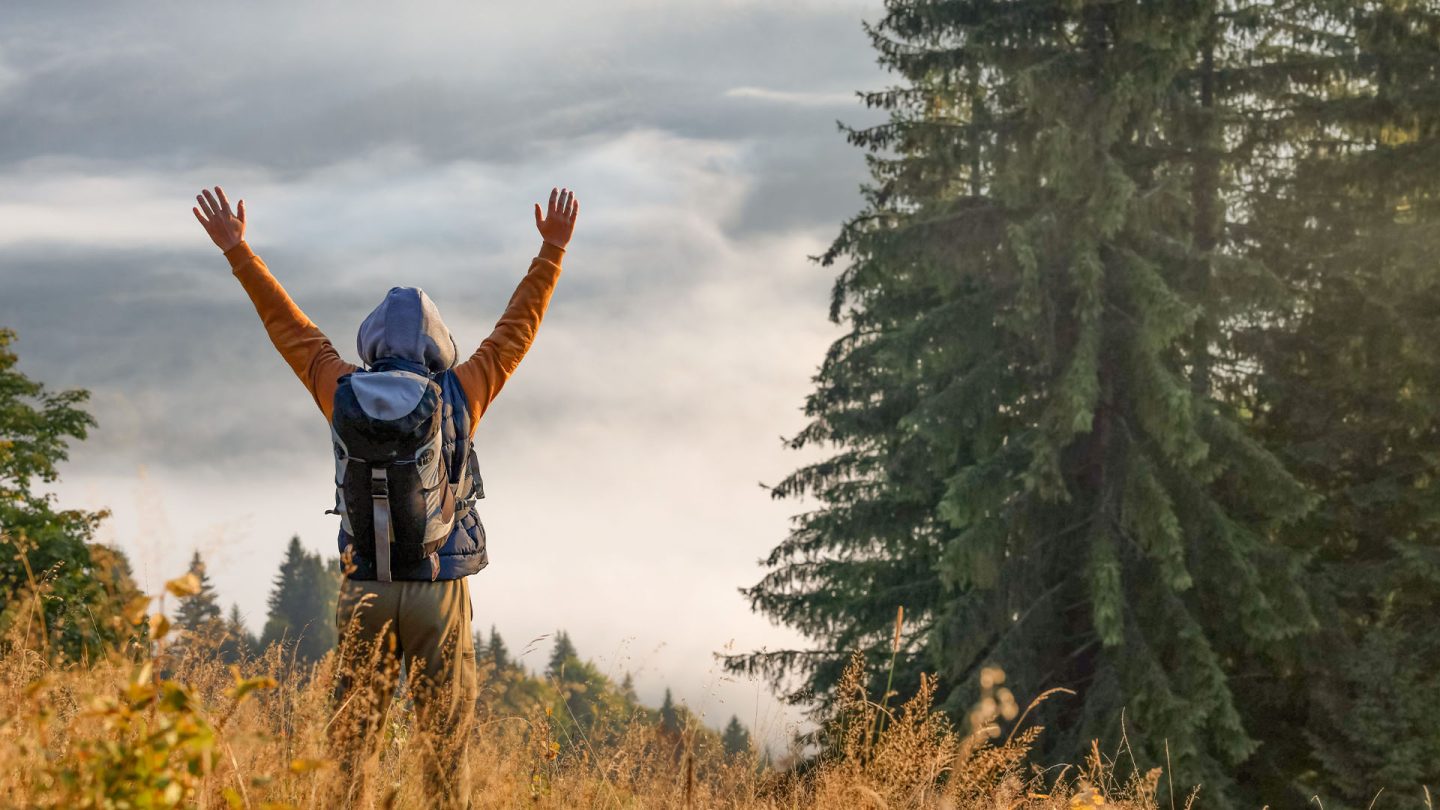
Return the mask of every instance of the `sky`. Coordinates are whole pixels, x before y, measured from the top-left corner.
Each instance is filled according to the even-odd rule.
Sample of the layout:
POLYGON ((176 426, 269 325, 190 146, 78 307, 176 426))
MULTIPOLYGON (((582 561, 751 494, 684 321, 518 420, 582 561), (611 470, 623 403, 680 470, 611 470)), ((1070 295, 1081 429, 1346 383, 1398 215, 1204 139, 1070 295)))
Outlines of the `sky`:
POLYGON ((21 371, 55 389, 88 388, 98 428, 73 450, 55 490, 62 507, 112 510, 98 537, 128 553, 142 588, 157 589, 200 550, 219 593, 259 629, 272 577, 292 534, 308 548, 334 555, 333 468, 323 416, 267 340, 252 306, 189 210, 199 189, 218 184, 247 203, 247 240, 297 301, 353 363, 356 326, 391 285, 422 286, 437 303, 464 356, 486 336, 540 245, 531 207, 560 185, 574 190, 582 208, 539 339, 477 429, 490 566, 470 580, 477 628, 496 627, 532 670, 545 666, 550 634, 562 627, 604 672, 632 672, 642 700, 657 706, 666 688, 717 727, 734 714, 764 738, 779 741, 800 719, 757 682, 725 675, 714 654, 807 644, 803 638, 752 613, 739 590, 762 577, 761 560, 809 503, 772 500, 764 488, 817 455, 782 445, 806 423, 801 407, 825 350, 841 329, 825 318, 835 272, 813 260, 863 206, 864 158, 838 128, 882 122, 855 94, 891 85, 861 25, 881 14, 881 0, 622 0, 530 3, 426 2, 93 3, 53 1, 8 5, 0 37, 0 325, 17 330, 21 371))

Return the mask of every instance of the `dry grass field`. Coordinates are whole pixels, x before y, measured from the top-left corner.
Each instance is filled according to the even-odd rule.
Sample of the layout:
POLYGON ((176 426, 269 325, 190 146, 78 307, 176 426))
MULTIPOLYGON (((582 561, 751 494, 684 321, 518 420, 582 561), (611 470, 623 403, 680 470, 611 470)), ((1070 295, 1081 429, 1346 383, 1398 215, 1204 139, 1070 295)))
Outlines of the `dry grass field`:
MULTIPOLYGON (((7 708, 0 720, 0 806, 46 808, 337 808, 347 779, 331 759, 326 736, 336 715, 331 697, 336 673, 333 652, 313 667, 295 667, 276 647, 242 665, 224 665, 210 649, 174 634, 158 612, 145 616, 146 603, 132 606, 133 617, 151 636, 96 661, 60 663, 31 643, 34 629, 15 624, 0 656, 0 694, 7 708)), ((1043 730, 1027 727, 1012 739, 995 739, 991 720, 1002 710, 993 698, 978 704, 963 732, 930 707, 934 683, 896 710, 863 694, 864 661, 856 655, 847 671, 837 709, 823 728, 824 752, 783 766, 762 763, 754 756, 726 756, 714 743, 714 732, 692 727, 667 736, 649 716, 635 715, 602 741, 569 730, 540 702, 518 714, 478 705, 469 756, 474 808, 1140 808, 1190 805, 1189 796, 1170 796, 1158 770, 1120 782, 1098 747, 1084 764, 1042 771, 1027 762, 1027 748, 1043 730)), ((382 754, 371 766, 377 788, 367 806, 397 808, 428 806, 421 776, 430 747, 416 729, 407 701, 400 699, 386 709, 382 754)))

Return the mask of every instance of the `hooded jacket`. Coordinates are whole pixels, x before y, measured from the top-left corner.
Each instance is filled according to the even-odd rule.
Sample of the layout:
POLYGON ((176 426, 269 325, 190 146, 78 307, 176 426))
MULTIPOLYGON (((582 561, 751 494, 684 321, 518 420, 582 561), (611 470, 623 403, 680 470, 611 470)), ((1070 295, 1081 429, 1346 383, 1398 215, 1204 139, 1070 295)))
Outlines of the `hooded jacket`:
MULTIPOLYGON (((564 249, 545 241, 492 332, 467 359, 459 363, 456 345, 432 301, 418 288, 395 287, 363 321, 357 335, 357 350, 366 366, 383 368, 388 363, 423 364, 441 385, 449 413, 446 442, 471 440, 481 418, 532 344, 557 282, 564 249)), ((341 378, 360 368, 342 359, 330 341, 293 301, 259 257, 243 241, 225 253, 235 275, 251 299, 273 344, 310 393, 328 422, 332 418, 336 388, 341 378)), ((477 572, 488 564, 483 530, 472 509, 456 526, 440 552, 441 567, 437 579, 457 579, 477 572)), ((408 387, 384 385, 382 375, 369 375, 378 383, 364 393, 376 413, 391 409, 407 412, 408 387)), ((375 579, 374 565, 358 557, 351 579, 375 579)), ((342 526, 338 540, 343 555, 351 540, 342 526)), ((429 569, 412 577, 397 570, 395 578, 430 579, 429 569)))

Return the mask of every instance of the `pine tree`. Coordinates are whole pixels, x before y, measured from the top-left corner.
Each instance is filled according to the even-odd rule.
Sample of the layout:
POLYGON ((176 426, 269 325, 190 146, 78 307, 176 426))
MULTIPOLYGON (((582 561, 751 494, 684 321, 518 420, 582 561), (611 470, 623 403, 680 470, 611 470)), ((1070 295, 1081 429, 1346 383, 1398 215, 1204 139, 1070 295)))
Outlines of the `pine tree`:
POLYGON ((200 586, 198 593, 180 598, 175 618, 176 627, 184 633, 181 643, 191 645, 197 648, 213 648, 220 643, 225 631, 225 625, 217 594, 207 573, 203 559, 197 549, 193 554, 188 571, 198 579, 200 586))
POLYGON ((496 627, 492 624, 489 641, 485 646, 486 655, 493 664, 495 672, 503 672, 509 669, 511 665, 507 648, 496 627))
POLYGON ((679 714, 674 702, 671 690, 667 686, 659 713, 659 720, 661 728, 667 732, 678 735, 681 730, 681 726, 679 714))
POLYGON ((483 667, 488 659, 486 653, 488 649, 488 643, 484 632, 475 628, 471 634, 472 638, 472 642, 477 652, 476 657, 477 667, 483 667))
POLYGON ((1226 223, 1249 145, 1228 140, 1226 112, 1245 101, 1245 88, 1219 83, 1260 21, 1217 3, 1035 3, 1001 8, 991 0, 945 3, 892 0, 878 26, 867 26, 883 64, 903 75, 909 85, 867 95, 867 103, 891 110, 889 123, 846 133, 867 155, 877 185, 864 187, 868 208, 845 224, 821 262, 851 257, 835 284, 830 316, 850 328, 829 350, 805 408, 812 420, 793 446, 838 445, 839 454, 802 468, 775 488, 776 497, 810 496, 819 502, 766 561, 772 571, 747 593, 754 607, 815 637, 821 649, 734 657, 731 669, 803 676, 807 687, 825 696, 853 647, 887 658, 898 605, 908 618, 895 678, 910 691, 920 670, 938 669, 950 689, 944 705, 957 713, 969 707, 980 667, 999 664, 1021 695, 1063 685, 1078 695, 1041 704, 1043 756, 1079 760, 1092 737, 1111 748, 1120 740, 1122 714, 1141 767, 1171 763, 1176 785, 1203 783, 1216 807, 1237 801, 1231 770, 1255 752, 1258 741, 1239 710, 1231 678, 1248 651, 1296 638, 1316 626, 1298 576, 1301 557, 1273 541, 1275 531, 1307 513, 1314 500, 1249 430, 1246 415, 1227 399, 1224 328, 1271 293, 1246 280, 1252 265, 1236 255, 1226 223))
POLYGON ((1440 358, 1434 350, 1440 326, 1440 52, 1440 7, 1387 0, 1354 4, 1308 3, 1291 10, 1291 25, 1305 37, 1306 104, 1296 104, 1294 84, 1283 116, 1267 115, 1265 128, 1286 128, 1291 146, 1282 158, 1294 168, 1247 195, 1246 241, 1290 294, 1285 305, 1239 328, 1237 344, 1263 372, 1244 400, 1264 440, 1321 499, 1318 509, 1281 536, 1311 556, 1308 579, 1320 619, 1320 634, 1289 650, 1289 660, 1250 681, 1251 714, 1263 717, 1264 747, 1237 777, 1249 784, 1267 783, 1266 799, 1276 806, 1319 796, 1327 806, 1408 807, 1440 779, 1440 730, 1432 711, 1440 693, 1440 634, 1432 615, 1440 597, 1440 542, 1434 529, 1440 510, 1433 487, 1440 478, 1440 358))
POLYGON ((304 662, 315 662, 335 646, 337 637, 334 619, 339 582, 338 563, 323 561, 319 555, 305 551, 297 536, 293 536, 276 577, 268 602, 268 614, 261 640, 262 648, 278 643, 290 645, 297 659, 304 662))
POLYGON ((722 733, 722 745, 726 754, 732 756, 742 755, 749 756, 753 751, 749 733, 741 724, 737 716, 732 715, 732 717, 722 733))
POLYGON ((567 666, 573 662, 578 661, 578 653, 568 634, 562 630, 556 630, 555 643, 546 672, 547 677, 558 680, 564 680, 567 666))
POLYGON ((657 713, 656 740, 660 749, 674 759, 678 760, 684 750, 684 735, 687 729, 686 716, 683 708, 676 705, 670 690, 667 686, 662 704, 657 713))
POLYGON ((232 608, 224 624, 224 636, 219 648, 220 658, 227 663, 237 663, 245 660, 256 654, 259 649, 259 641, 248 628, 237 604, 232 603, 232 608))

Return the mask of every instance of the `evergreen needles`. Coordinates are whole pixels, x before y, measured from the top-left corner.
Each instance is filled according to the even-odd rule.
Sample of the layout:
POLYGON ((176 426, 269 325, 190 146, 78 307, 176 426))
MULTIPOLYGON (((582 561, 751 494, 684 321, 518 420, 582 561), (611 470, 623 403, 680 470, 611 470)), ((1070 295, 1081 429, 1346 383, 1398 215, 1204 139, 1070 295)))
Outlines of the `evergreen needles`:
POLYGON ((830 317, 849 329, 827 352, 805 407, 811 422, 791 443, 834 447, 831 457, 796 470, 773 493, 815 502, 766 560, 767 575, 745 592, 755 608, 813 637, 817 648, 730 657, 732 670, 801 677, 802 689, 830 700, 851 649, 882 657, 895 604, 905 604, 915 643, 891 670, 899 693, 916 694, 923 669, 939 669, 942 704, 955 713, 972 705, 977 672, 998 664, 1021 700, 1056 686, 1077 691, 1039 706, 1042 756, 1075 761, 1098 739, 1113 747, 1128 729, 1141 768, 1172 763, 1180 785, 1204 784, 1209 806, 1290 805, 1324 786, 1363 804, 1384 767, 1393 729, 1403 734, 1402 796, 1438 778, 1440 733, 1419 719, 1436 693, 1440 646, 1407 605, 1435 604, 1438 370, 1431 359, 1440 324, 1435 192, 1440 185, 1440 9, 1415 2, 1031 2, 892 0, 868 31, 882 63, 904 82, 866 100, 891 112, 888 123, 845 133, 870 154, 865 210, 844 224, 821 264, 848 259, 835 281, 830 317), (1380 661, 1405 680, 1371 701, 1355 699, 1364 662, 1380 661), (1346 762, 1354 777, 1343 786, 1316 771, 1315 761, 1346 762), (1378 713, 1357 732, 1347 709, 1378 713))

